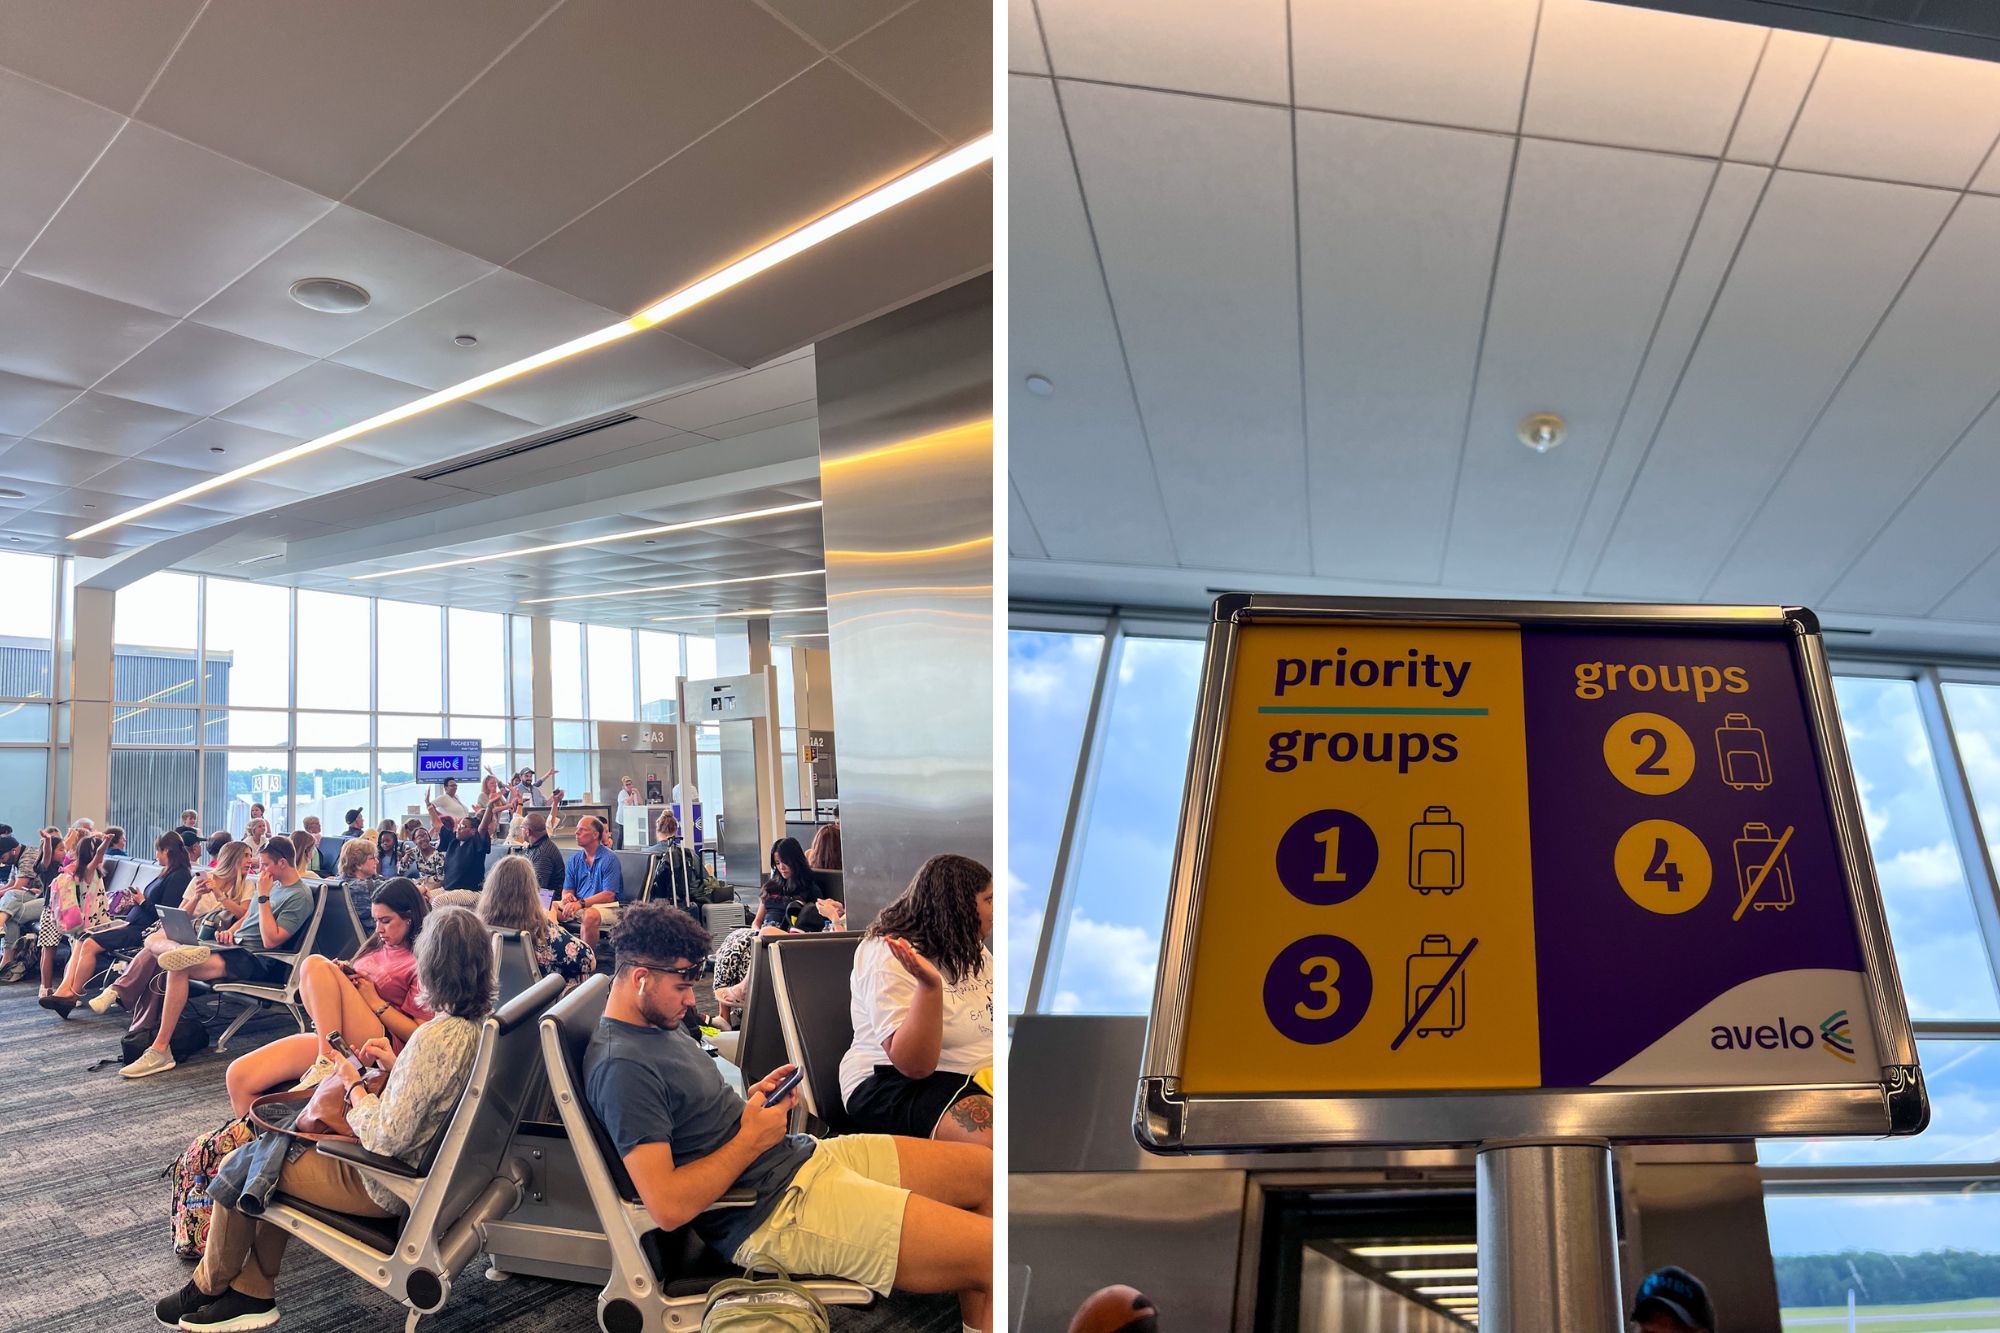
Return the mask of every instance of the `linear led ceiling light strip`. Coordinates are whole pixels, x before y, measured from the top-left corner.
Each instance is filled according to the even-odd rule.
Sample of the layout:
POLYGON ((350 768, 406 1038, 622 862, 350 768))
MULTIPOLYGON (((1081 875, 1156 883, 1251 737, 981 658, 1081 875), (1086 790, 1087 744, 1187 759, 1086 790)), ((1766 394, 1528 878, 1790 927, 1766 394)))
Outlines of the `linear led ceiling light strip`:
POLYGON ((398 569, 350 576, 355 582, 414 574, 507 559, 724 525, 737 522, 822 508, 822 502, 814 500, 662 525, 634 529, 602 536, 538 545, 481 555, 457 558, 398 569))
MULTIPOLYGON (((794 616, 827 612, 829 608, 825 606, 780 609, 766 608, 721 612, 705 612, 696 614, 652 617, 651 622, 658 622, 766 617, 776 619, 794 616)), ((791 637, 811 637, 806 635, 795 635, 791 637)))
POLYGON ((625 320, 477 376, 100 521, 69 534, 69 540, 81 540, 176 505, 229 484, 471 396, 499 384, 664 323, 711 298, 877 216, 993 159, 993 136, 988 133, 872 191, 666 297, 625 320))
POLYGON ((545 604, 618 597, 622 597, 788 579, 814 577, 826 574, 825 568, 776 574, 717 579, 637 588, 597 593, 575 594, 542 598, 526 599, 523 604, 545 604))

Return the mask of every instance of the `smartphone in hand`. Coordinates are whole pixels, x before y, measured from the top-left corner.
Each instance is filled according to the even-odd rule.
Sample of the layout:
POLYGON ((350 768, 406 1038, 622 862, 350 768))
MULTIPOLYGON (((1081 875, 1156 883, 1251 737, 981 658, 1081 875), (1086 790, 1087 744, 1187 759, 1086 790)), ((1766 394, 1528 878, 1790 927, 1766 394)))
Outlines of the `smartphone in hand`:
POLYGON ((788 1076, 770 1090, 765 1096, 763 1105, 767 1107, 773 1106, 780 1102, 798 1086, 803 1076, 803 1068, 795 1068, 788 1076))

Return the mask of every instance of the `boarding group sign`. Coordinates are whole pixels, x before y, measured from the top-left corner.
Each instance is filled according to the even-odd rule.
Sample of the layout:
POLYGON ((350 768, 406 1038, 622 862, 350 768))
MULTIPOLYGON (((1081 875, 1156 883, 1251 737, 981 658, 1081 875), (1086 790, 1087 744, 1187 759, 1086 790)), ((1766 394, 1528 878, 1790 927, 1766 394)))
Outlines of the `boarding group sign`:
POLYGON ((1840 816, 1851 786, 1822 674, 1815 690, 1816 630, 1806 613, 1701 617, 1505 606, 1431 619, 1290 603, 1259 615, 1256 598, 1219 603, 1149 1060, 1164 1055, 1174 1096, 1193 1099, 1462 1091, 1728 1088, 1881 1084, 1885 1065, 1915 1065, 1858 820, 1840 816))

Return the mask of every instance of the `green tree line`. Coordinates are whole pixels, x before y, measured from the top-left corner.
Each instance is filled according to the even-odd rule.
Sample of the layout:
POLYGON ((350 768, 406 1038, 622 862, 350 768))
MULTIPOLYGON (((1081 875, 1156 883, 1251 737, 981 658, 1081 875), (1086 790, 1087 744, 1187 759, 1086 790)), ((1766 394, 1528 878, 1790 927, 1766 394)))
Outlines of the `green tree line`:
POLYGON ((2000 1254, 1955 1250, 1929 1251, 1908 1256, 1853 1250, 1836 1253, 1774 1258, 1781 1305, 1788 1308, 1811 1306, 1844 1306, 1851 1288, 1861 1304, 1900 1304, 2000 1297, 2000 1254))

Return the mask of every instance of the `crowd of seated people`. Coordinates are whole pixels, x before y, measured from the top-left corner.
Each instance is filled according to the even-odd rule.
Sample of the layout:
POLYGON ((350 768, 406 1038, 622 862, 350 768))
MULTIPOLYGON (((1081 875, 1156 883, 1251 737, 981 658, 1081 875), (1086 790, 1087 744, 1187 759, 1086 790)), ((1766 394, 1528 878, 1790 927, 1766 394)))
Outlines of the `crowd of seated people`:
MULTIPOLYGON (((602 821, 584 816, 567 857, 548 838, 546 813, 527 807, 516 821, 517 848, 484 869, 494 813, 517 795, 501 783, 461 819, 440 809, 404 837, 393 823, 371 836, 352 813, 344 837, 267 833, 261 846, 221 833, 203 839, 192 811, 152 846, 160 871, 113 916, 103 869, 113 841, 84 820, 28 844, 0 832, 0 924, 8 931, 0 978, 28 937, 42 941, 43 1004, 66 1017, 81 1003, 99 1015, 159 990, 157 1038, 123 1073, 139 1079, 177 1067, 170 1042, 194 981, 279 982, 294 964, 277 957, 312 918, 316 878, 348 894, 366 933, 350 959, 308 956, 297 963, 298 998, 310 1030, 272 1040, 230 1062, 223 1082, 235 1115, 266 1092, 335 1079, 351 1093, 349 1124, 366 1149, 413 1162, 450 1115, 469 1070, 479 1020, 495 1001, 491 929, 523 932, 539 968, 574 984, 599 969, 599 936, 614 950, 614 989, 585 1065, 586 1089, 655 1222, 666 1228, 685 1224, 738 1265, 760 1260, 889 1290, 958 1292, 966 1327, 987 1330, 991 1226, 993 887, 988 869, 966 856, 934 856, 858 939, 849 990, 854 1043, 840 1063, 840 1091, 853 1132, 821 1142, 784 1132, 792 1098, 763 1106, 782 1069, 738 1097, 723 1083, 711 1054, 673 1030, 699 1024, 693 983, 713 962, 706 930, 666 903, 631 903, 602 821), (378 1093, 326 1038, 334 1032, 389 1076, 378 1093), (191 944, 158 928, 167 909, 183 909, 199 937, 191 944), (122 950, 137 950, 125 969, 87 1001, 89 986, 122 950), (707 1211, 726 1190, 753 1190, 752 1208, 707 1211), (469 887, 476 912, 440 905, 469 887), (65 941, 72 957, 58 979, 53 960, 65 941)), ((284 1230, 217 1206, 202 1266, 157 1311, 187 1329, 259 1328, 274 1322, 284 1230)), ((819 875, 840 865, 838 826, 823 826, 809 853, 790 837, 774 843, 756 924, 739 936, 846 929, 842 908, 819 875)), ((279 1181, 284 1194, 361 1217, 387 1217, 401 1206, 334 1157, 295 1153, 279 1181)), ((671 815, 661 823, 661 851, 680 847, 671 815)))

